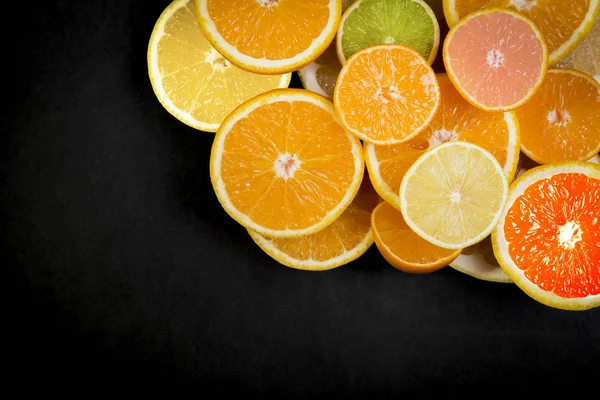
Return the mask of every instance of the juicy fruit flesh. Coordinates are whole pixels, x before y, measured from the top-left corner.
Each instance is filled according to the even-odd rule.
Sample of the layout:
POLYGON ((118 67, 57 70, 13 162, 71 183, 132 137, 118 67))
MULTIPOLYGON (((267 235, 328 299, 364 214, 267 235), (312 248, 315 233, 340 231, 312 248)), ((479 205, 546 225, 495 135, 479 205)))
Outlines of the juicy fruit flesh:
POLYGON ((540 88, 531 100, 515 111, 522 126, 521 144, 523 152, 540 164, 555 162, 578 160, 584 161, 590 158, 600 150, 600 86, 588 78, 562 70, 550 70, 540 88))
POLYGON ((456 250, 449 250, 434 245, 417 235, 406 223, 401 213, 396 209, 387 203, 384 203, 375 210, 373 223, 381 243, 377 243, 378 246, 385 246, 392 254, 403 262, 417 266, 435 263, 440 260, 450 258, 454 255, 458 255, 456 250))
POLYGON ((502 12, 493 13, 476 16, 456 29, 447 45, 448 56, 445 60, 463 90, 478 103, 488 107, 500 107, 511 106, 525 99, 536 85, 544 71, 544 46, 529 23, 508 13, 502 12))
MULTIPOLYGON (((454 140, 467 141, 478 145, 491 152, 503 167, 507 176, 513 172, 511 163, 507 163, 508 153, 516 149, 509 149, 508 144, 512 141, 508 130, 508 126, 503 112, 487 112, 474 107, 461 96, 450 81, 442 75, 438 75, 441 97, 440 109, 429 125, 418 136, 403 143, 386 146, 374 146, 374 151, 378 162, 379 174, 393 193, 397 196, 403 176, 411 165, 426 151, 440 144, 454 140)), ((389 199, 387 200, 394 203, 398 199, 389 199)))
POLYGON ((217 125, 238 105, 250 98, 265 91, 279 87, 282 77, 281 75, 264 76, 250 73, 233 66, 214 49, 202 32, 194 13, 194 1, 188 1, 185 5, 175 11, 164 28, 164 33, 157 45, 157 56, 160 77, 155 77, 174 106, 178 109, 187 112, 194 120, 217 125))
POLYGON ((435 22, 422 5, 409 0, 362 0, 355 10, 347 17, 343 29, 342 44, 343 54, 346 59, 360 50, 373 45, 398 43, 407 45, 418 51, 425 59, 429 59, 434 46, 435 22))
POLYGON ((589 177, 581 173, 559 173, 531 184, 514 202, 507 211, 504 226, 504 233, 508 246, 509 256, 518 268, 522 270, 526 278, 543 290, 550 291, 563 298, 579 298, 600 294, 600 202, 600 179, 589 177))
POLYGON ((483 151, 467 146, 446 146, 435 149, 418 165, 404 177, 402 185, 405 185, 405 210, 403 214, 408 218, 427 236, 451 246, 457 246, 473 240, 492 229, 491 225, 504 205, 505 194, 503 190, 507 185, 505 177, 498 173, 497 167, 492 160, 484 155, 483 151))
POLYGON ((291 58, 309 48, 313 40, 318 37, 327 25, 329 17, 329 0, 303 0, 301 6, 297 2, 289 1, 280 1, 267 5, 254 0, 238 1, 207 0, 207 8, 211 19, 215 25, 216 29, 226 42, 235 45, 239 52, 252 58, 274 60, 291 58))
POLYGON ((337 108, 348 127, 358 132, 364 140, 377 142, 396 142, 408 139, 418 133, 431 119, 439 106, 439 89, 434 72, 421 56, 412 50, 401 45, 390 45, 363 50, 350 61, 345 64, 336 85, 336 93, 334 99, 337 108))
POLYGON ((342 126, 336 121, 331 113, 308 101, 277 101, 259 107, 234 124, 225 139, 220 169, 227 193, 233 206, 260 226, 275 230, 297 230, 313 226, 324 218, 344 197, 355 178, 356 170, 352 141, 342 126))

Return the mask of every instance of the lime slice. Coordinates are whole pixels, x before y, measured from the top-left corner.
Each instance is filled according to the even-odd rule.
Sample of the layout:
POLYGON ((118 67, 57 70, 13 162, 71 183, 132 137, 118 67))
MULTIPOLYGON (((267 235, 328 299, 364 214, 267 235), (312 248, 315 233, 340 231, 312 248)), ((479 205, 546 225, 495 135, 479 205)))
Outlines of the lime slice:
POLYGON ((439 44, 440 37, 439 24, 431 7, 421 0, 359 0, 344 12, 341 20, 336 39, 336 47, 339 59, 342 64, 353 54, 367 47, 380 44, 391 44, 395 43, 407 45, 418 51, 430 64, 435 60, 439 44))
POLYGON ((579 44, 562 60, 556 64, 556 67, 575 69, 586 73, 594 77, 600 83, 600 18, 598 18, 591 30, 579 44))

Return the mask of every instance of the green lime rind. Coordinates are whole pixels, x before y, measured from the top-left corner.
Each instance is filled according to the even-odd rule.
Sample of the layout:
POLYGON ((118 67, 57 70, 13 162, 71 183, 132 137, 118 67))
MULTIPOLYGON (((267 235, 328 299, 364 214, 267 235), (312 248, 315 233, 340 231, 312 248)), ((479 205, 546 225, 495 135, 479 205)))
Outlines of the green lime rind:
POLYGON ((439 45, 439 25, 431 8, 421 0, 359 0, 344 13, 338 33, 338 54, 342 63, 355 53, 363 49, 374 45, 395 43, 407 45, 418 51, 430 64, 434 61, 439 45))

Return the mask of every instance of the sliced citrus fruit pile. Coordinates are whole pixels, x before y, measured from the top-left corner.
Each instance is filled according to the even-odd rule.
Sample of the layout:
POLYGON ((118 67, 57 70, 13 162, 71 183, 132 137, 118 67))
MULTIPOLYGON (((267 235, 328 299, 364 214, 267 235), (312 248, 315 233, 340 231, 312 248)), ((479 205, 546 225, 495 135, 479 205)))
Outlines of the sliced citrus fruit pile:
POLYGON ((495 255, 503 269, 524 292, 541 303, 556 308, 570 310, 583 310, 600 306, 600 204, 600 166, 587 162, 563 162, 536 167, 526 172, 511 185, 506 208, 492 236, 495 255))
POLYGON ((508 7, 518 12, 528 18, 536 25, 547 42, 549 51, 549 63, 552 65, 564 58, 576 45, 584 39, 596 20, 600 9, 600 1, 595 0, 468 0, 444 0, 444 12, 449 26, 453 27, 462 19, 476 11, 496 7, 508 7))
POLYGON ((410 273, 430 273, 438 270, 446 266, 460 254, 461 250, 451 250, 439 247, 427 241, 413 231, 406 223, 401 213, 388 203, 384 202, 376 207, 372 214, 371 225, 376 245, 383 256, 391 265, 402 271, 410 273))
POLYGON ((358 0, 344 12, 338 30, 336 38, 336 45, 339 59, 342 64, 355 53, 361 50, 375 45, 399 43, 412 47, 416 50, 431 64, 435 59, 439 44, 440 37, 439 24, 431 7, 421 0, 358 0))
POLYGON ((488 111, 512 110, 527 102, 539 88, 544 79, 548 64, 548 53, 545 40, 538 29, 531 21, 520 14, 506 9, 488 9, 467 15, 452 27, 444 42, 443 51, 444 64, 450 78, 464 97, 475 106, 488 111))
POLYGON ((386 146, 364 143, 365 161, 374 185, 381 197, 400 210, 399 190, 402 179, 406 171, 418 157, 428 150, 440 144, 454 140, 465 141, 479 145, 489 151, 499 161, 508 180, 512 181, 517 167, 519 156, 519 124, 514 112, 487 112, 474 107, 461 96, 445 74, 437 74, 441 95, 441 102, 439 110, 429 125, 417 137, 402 143, 386 146))
POLYGON ((522 151, 535 161, 541 164, 564 161, 587 160, 600 151, 600 84, 587 74, 578 71, 566 69, 551 69, 539 90, 528 103, 516 110, 522 128, 521 147, 522 151))
POLYGON ((208 39, 216 49, 234 64, 251 71, 262 73, 281 73, 295 71, 310 63, 330 45, 337 31, 341 15, 341 0, 307 0, 297 1, 263 0, 237 2, 229 0, 196 0, 196 12, 201 27, 208 39))
POLYGON ((290 73, 268 76, 251 73, 234 66, 216 51, 203 34, 194 13, 194 0, 175 0, 165 9, 156 22, 149 41, 147 57, 149 77, 155 94, 160 102, 168 112, 187 125, 197 129, 209 132, 215 132, 225 117, 238 105, 254 96, 269 90, 288 87, 291 77, 290 73))
POLYGON ((213 144, 210 161, 211 180, 218 198, 225 210, 244 227, 270 237, 292 237, 316 233, 331 224, 346 208, 352 201, 361 183, 364 171, 364 162, 359 140, 345 131, 337 118, 332 103, 308 90, 286 89, 276 89, 247 101, 228 116, 216 134, 213 144))
POLYGON ((413 137, 426 128, 435 115, 440 103, 440 94, 438 82, 431 67, 417 51, 407 46, 398 44, 372 46, 359 51, 349 58, 342 68, 337 80, 334 92, 334 104, 342 122, 348 131, 367 142, 379 144, 391 144, 405 141, 413 137))
POLYGON ((565 68, 570 68, 581 71, 590 75, 593 76, 596 81, 600 82, 600 17, 599 17, 588 34, 584 38, 567 56, 555 65, 556 67, 565 68))
POLYGON ((373 236, 371 230, 371 212, 381 200, 371 185, 369 179, 365 178, 354 200, 336 220, 324 229, 314 234, 291 238, 270 238, 249 230, 251 237, 265 252, 280 263, 289 267, 304 270, 322 271, 332 269, 346 264, 358 258, 367 251, 373 242, 373 236))

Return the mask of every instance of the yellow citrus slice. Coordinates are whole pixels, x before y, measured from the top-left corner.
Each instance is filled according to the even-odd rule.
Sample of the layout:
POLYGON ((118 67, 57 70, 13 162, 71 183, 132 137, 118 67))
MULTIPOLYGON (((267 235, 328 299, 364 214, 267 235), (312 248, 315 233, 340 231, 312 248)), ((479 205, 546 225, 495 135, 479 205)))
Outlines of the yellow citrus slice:
POLYGON ((364 171, 364 162, 360 141, 347 132, 339 122, 332 103, 323 97, 306 90, 296 89, 275 89, 245 102, 229 115, 216 133, 211 152, 210 165, 211 180, 218 199, 225 210, 231 217, 247 228, 269 237, 293 237, 316 233, 334 222, 352 201, 360 186, 364 171))
POLYGON ((414 232, 406 223, 400 211, 385 202, 376 207, 371 216, 371 226, 376 245, 381 254, 391 265, 400 270, 409 273, 430 273, 438 270, 446 266, 460 254, 461 250, 451 250, 442 248, 429 243, 414 232))
POLYGON ((196 0, 196 13, 202 29, 213 46, 231 62, 242 68, 258 73, 273 74, 295 71, 307 65, 323 53, 334 39, 341 17, 342 4, 340 0, 259 0, 243 1, 221 0, 196 0))
POLYGON ((532 159, 540 164, 567 161, 585 161, 600 151, 600 84, 587 74, 578 71, 567 69, 550 69, 540 89, 529 102, 521 107, 516 111, 523 133, 521 137, 521 150, 532 159))
POLYGON ((555 66, 559 68, 569 68, 581 71, 590 75, 597 81, 600 82, 600 18, 597 18, 595 23, 590 31, 578 45, 563 59, 558 63, 555 66))
POLYGON ((600 8, 600 1, 596 0, 444 0, 443 3, 446 20, 451 28, 457 24, 459 20, 478 10, 494 7, 507 7, 520 13, 530 19, 538 27, 548 44, 550 65, 555 64, 567 55, 589 32, 597 18, 600 8))
POLYGON ((467 142, 451 141, 432 148, 419 157, 407 171, 402 180, 400 188, 400 201, 401 211, 407 224, 421 237, 438 246, 449 249, 461 249, 479 242, 489 235, 499 220, 507 197, 508 183, 501 166, 491 153, 479 146, 467 142))
POLYGON ((382 198, 400 210, 399 192, 400 184, 406 171, 418 157, 428 150, 440 144, 453 140, 466 141, 480 146, 491 152, 501 165, 508 180, 512 181, 517 167, 520 149, 518 121, 514 112, 487 112, 474 107, 461 96, 445 74, 437 74, 441 95, 440 108, 431 122, 418 136, 406 142, 386 146, 364 143, 365 161, 374 186, 382 198))
POLYGON ((458 257, 449 264, 451 268, 465 274, 477 279, 490 282, 505 283, 513 283, 510 278, 499 265, 494 255, 491 240, 491 236, 487 236, 484 240, 474 245, 465 248, 458 257))
POLYGON ((351 56, 343 66, 336 82, 333 100, 337 111, 343 124, 352 134, 367 142, 384 145, 406 141, 420 133, 433 119, 440 104, 440 92, 438 83, 432 68, 417 51, 407 46, 398 44, 372 46, 359 51, 351 56))
POLYGON ((443 60, 449 77, 463 96, 475 106, 487 111, 503 111, 512 110, 526 103, 537 91, 544 79, 548 65, 548 53, 545 40, 535 25, 524 16, 508 9, 486 9, 467 16, 451 28, 444 42, 443 51, 443 60))
POLYGON ((149 77, 155 94, 162 105, 169 113, 188 126, 207 132, 216 132, 222 121, 235 107, 258 94, 277 88, 285 88, 290 84, 291 73, 267 76, 251 73, 234 66, 219 54, 202 33, 194 13, 194 0, 175 0, 165 9, 156 22, 149 41, 147 58, 149 77))
POLYGON ((511 185, 506 207, 499 222, 492 235, 494 253, 504 271, 528 295, 542 304, 556 308, 568 310, 584 310, 600 306, 600 204, 600 166, 587 162, 564 162, 545 165, 533 168, 522 175, 511 185))
POLYGON ((335 221, 324 229, 314 234, 302 236, 295 238, 269 238, 252 231, 248 231, 253 240, 270 256, 283 265, 300 270, 319 271, 329 270, 346 264, 358 258, 368 250, 373 242, 370 220, 372 211, 381 200, 370 184, 369 179, 365 176, 360 189, 353 201, 335 221))

